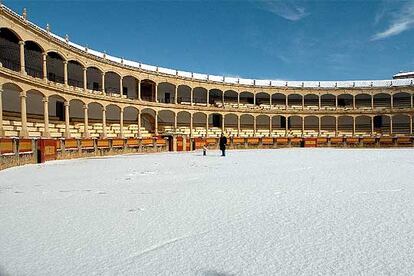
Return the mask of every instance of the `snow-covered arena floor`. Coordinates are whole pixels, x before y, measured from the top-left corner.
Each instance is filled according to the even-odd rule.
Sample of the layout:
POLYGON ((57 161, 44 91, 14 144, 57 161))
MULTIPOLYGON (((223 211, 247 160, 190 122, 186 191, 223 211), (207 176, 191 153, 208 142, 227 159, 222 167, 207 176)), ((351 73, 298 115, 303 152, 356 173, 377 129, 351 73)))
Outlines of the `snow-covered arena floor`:
POLYGON ((414 275, 414 150, 408 149, 282 149, 267 150, 228 151, 228 157, 222 158, 216 150, 203 157, 200 152, 134 155, 49 162, 41 165, 28 165, 0 171, 0 275, 198 275, 207 276, 230 275, 356 275, 414 275))

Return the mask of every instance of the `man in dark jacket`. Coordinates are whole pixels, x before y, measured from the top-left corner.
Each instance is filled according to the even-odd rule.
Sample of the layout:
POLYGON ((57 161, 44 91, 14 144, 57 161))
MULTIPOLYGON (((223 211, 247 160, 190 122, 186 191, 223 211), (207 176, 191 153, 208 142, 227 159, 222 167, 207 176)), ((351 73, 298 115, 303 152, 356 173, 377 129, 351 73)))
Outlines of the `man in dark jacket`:
POLYGON ((222 156, 225 156, 225 152, 227 143, 227 139, 222 132, 219 142, 220 149, 222 152, 222 156))

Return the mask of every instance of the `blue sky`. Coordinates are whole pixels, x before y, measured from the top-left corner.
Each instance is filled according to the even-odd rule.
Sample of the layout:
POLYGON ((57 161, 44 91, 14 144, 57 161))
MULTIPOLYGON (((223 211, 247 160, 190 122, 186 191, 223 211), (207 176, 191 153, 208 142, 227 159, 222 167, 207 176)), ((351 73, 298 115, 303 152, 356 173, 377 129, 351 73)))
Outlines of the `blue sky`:
POLYGON ((5 0, 4 4, 21 14, 23 7, 28 9, 28 19, 44 28, 48 22, 53 32, 64 37, 67 33, 73 42, 116 56, 149 64, 187 71, 248 78, 295 80, 343 80, 366 79, 388 79, 400 70, 414 70, 414 1, 284 1, 280 0, 268 1, 131 1, 20 1, 5 0))

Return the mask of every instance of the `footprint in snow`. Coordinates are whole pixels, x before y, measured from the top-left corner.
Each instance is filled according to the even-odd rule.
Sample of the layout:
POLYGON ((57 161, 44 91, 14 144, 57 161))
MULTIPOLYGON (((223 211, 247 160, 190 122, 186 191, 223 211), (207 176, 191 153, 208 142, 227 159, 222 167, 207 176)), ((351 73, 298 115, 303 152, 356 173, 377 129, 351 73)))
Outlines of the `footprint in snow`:
POLYGON ((141 208, 137 208, 135 209, 129 209, 128 212, 133 212, 142 211, 145 209, 141 208))
POLYGON ((16 194, 20 194, 25 192, 18 191, 13 192, 16 194))
POLYGON ((107 194, 107 193, 103 191, 100 191, 96 193, 100 194, 107 194))

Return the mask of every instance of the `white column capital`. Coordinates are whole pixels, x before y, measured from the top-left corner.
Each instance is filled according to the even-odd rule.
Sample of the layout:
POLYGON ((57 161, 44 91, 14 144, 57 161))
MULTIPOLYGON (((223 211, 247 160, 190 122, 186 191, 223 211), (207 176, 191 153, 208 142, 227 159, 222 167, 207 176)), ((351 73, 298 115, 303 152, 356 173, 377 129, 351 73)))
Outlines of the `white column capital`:
POLYGON ((23 40, 19 41, 18 43, 20 46, 24 46, 25 45, 25 41, 21 41, 23 40))

